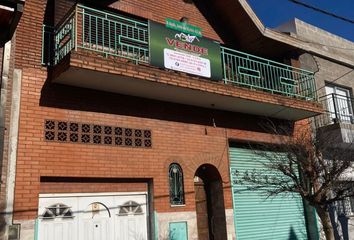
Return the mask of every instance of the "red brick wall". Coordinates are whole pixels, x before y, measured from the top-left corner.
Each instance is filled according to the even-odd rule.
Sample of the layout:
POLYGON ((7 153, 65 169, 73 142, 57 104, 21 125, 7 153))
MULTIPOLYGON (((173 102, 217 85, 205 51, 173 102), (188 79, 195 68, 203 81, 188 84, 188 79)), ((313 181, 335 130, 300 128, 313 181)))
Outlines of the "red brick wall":
POLYGON ((225 84, 221 81, 215 82, 201 77, 193 76, 180 72, 173 72, 160 69, 146 64, 142 65, 137 65, 126 59, 113 57, 103 57, 99 54, 94 52, 79 49, 76 51, 71 53, 66 59, 56 66, 53 72, 53 78, 58 76, 70 66, 82 69, 99 71, 128 77, 132 77, 152 82, 157 82, 163 84, 187 88, 227 96, 255 101, 268 103, 310 111, 321 112, 322 108, 319 104, 312 102, 283 96, 261 91, 250 91, 248 88, 238 87, 234 85, 225 84))
POLYGON ((36 197, 40 192, 40 176, 100 177, 117 178, 153 178, 156 211, 189 211, 194 209, 194 187, 193 178, 196 170, 202 163, 210 163, 217 166, 223 178, 225 190, 225 207, 232 208, 228 167, 228 135, 238 139, 264 140, 265 136, 257 126, 257 118, 239 114, 232 114, 145 100, 82 89, 62 86, 52 86, 47 89, 42 88, 46 76, 44 72, 37 70, 28 71, 24 72, 22 96, 20 128, 17 168, 17 181, 15 205, 16 213, 16 219, 34 218, 38 201, 36 197), (44 133, 43 129, 44 119, 68 120, 89 123, 137 128, 152 129, 153 148, 149 149, 143 149, 123 147, 113 147, 47 142, 43 140, 44 133), (180 163, 184 171, 185 177, 186 207, 176 209, 170 208, 168 196, 168 165, 173 162, 180 163), (212 127, 212 117, 218 127, 212 127))
MULTIPOLYGON (((119 0, 107 5, 98 1, 94 4, 101 5, 113 9, 117 9, 124 12, 137 16, 159 22, 164 24, 166 18, 171 18, 179 21, 183 17, 187 17, 189 20, 189 24, 191 24, 202 28, 204 36, 220 41, 222 41, 213 29, 208 22, 193 3, 186 3, 182 0, 172 1, 164 1, 134 0, 119 0)), ((56 0, 55 3, 56 7, 55 12, 55 23, 60 22, 72 6, 75 1, 71 0, 56 0)))
POLYGON ((183 17, 187 17, 189 20, 189 24, 191 24, 202 28, 204 36, 220 41, 221 41, 219 37, 209 24, 208 22, 193 3, 186 3, 182 0, 172 1, 165 1, 161 0, 157 1, 143 0, 122 0, 114 2, 109 6, 114 8, 139 16, 153 20, 164 24, 166 18, 171 18, 179 21, 183 17))
POLYGON ((43 73, 47 70, 41 64, 42 38, 42 28, 44 20, 44 15, 46 8, 46 0, 33 0, 26 3, 24 7, 24 12, 21 18, 17 28, 16 35, 17 48, 16 49, 16 67, 24 70, 35 69, 42 69, 43 73))
POLYGON ((114 183, 98 182, 100 183, 94 182, 83 182, 79 183, 75 182, 70 183, 66 182, 62 182, 58 181, 59 182, 41 182, 40 187, 40 193, 78 193, 97 192, 98 190, 102 192, 147 192, 147 183, 114 183))
MULTIPOLYGON (((82 89, 51 84, 47 77, 47 69, 41 66, 41 32, 46 1, 40 0, 27 1, 17 32, 16 67, 23 70, 22 81, 20 122, 15 197, 15 219, 33 219, 36 215, 38 204, 38 194, 42 192, 60 192, 65 190, 62 182, 57 185, 40 182, 41 177, 111 178, 116 179, 138 178, 153 179, 155 208, 158 212, 177 211, 191 211, 195 209, 194 186, 193 177, 200 164, 209 163, 217 167, 222 177, 224 189, 225 208, 232 208, 228 161, 228 139, 251 141, 270 141, 273 137, 264 133, 258 124, 259 118, 242 114, 224 112, 190 107, 82 89), (49 142, 44 141, 44 119, 72 121, 105 125, 147 129, 151 129, 153 145, 152 149, 146 149, 49 142), (178 162, 183 167, 186 198, 186 207, 170 208, 167 170, 171 162, 178 162)), ((182 1, 168 1, 122 0, 114 4, 114 7, 139 15, 147 16, 162 23, 166 17, 178 19, 183 16, 190 17, 190 23, 203 27, 205 35, 218 39, 206 21, 193 6, 182 1)), ((97 187, 96 192, 111 190, 111 187, 103 188, 97 187)), ((79 186, 71 185, 76 192, 79 186)))
POLYGON ((54 21, 54 25, 56 25, 62 21, 63 21, 63 18, 65 18, 75 4, 76 1, 70 0, 55 0, 55 8, 54 15, 55 13, 54 21))
MULTIPOLYGON (((204 150, 208 144, 210 137, 205 138, 203 126, 162 121, 153 118, 149 119, 106 113, 96 113, 71 109, 77 106, 78 102, 70 102, 70 95, 64 94, 67 99, 61 103, 68 105, 64 108, 48 107, 41 103, 42 93, 46 86, 47 71, 41 64, 41 33, 44 16, 46 9, 46 0, 34 0, 27 3, 17 31, 17 43, 21 43, 16 50, 16 67, 23 70, 21 98, 20 130, 19 137, 17 167, 15 205, 15 219, 22 219, 33 218, 36 214, 34 210, 38 204, 37 196, 41 189, 40 176, 65 176, 127 178, 135 177, 144 178, 154 178, 154 188, 157 209, 163 211, 169 211, 167 176, 167 166, 174 161, 179 161, 185 169, 186 192, 193 192, 193 177, 196 169, 202 162, 215 162, 218 167, 221 160, 225 166, 221 169, 225 182, 228 182, 227 154, 225 154, 226 141, 224 133, 215 139, 209 152, 204 150), (53 143, 43 142, 43 124, 45 118, 125 126, 152 129, 154 147, 150 149, 116 148, 100 146, 91 146, 53 143), (221 145, 216 144, 221 141, 221 145)), ((138 1, 120 1, 114 7, 129 6, 131 13, 144 12, 150 12, 155 20, 163 21, 166 16, 178 19, 182 17, 181 13, 186 10, 186 4, 180 1, 180 6, 184 6, 179 12, 168 3, 164 1, 150 3, 138 1), (161 8, 165 11, 162 19, 161 8), (149 4, 142 8, 142 4, 149 4)), ((187 6, 192 8, 188 16, 193 24, 199 25, 203 21, 203 26, 211 36, 211 28, 206 26, 206 22, 191 4, 187 6)), ((187 198, 188 206, 182 210, 190 210, 194 207, 192 194, 187 198)), ((231 207, 231 202, 230 194, 226 192, 225 197, 227 201, 226 206, 231 207)), ((98 108, 104 107, 105 102, 97 103, 98 108)), ((59 95, 55 92, 53 96, 59 95)))

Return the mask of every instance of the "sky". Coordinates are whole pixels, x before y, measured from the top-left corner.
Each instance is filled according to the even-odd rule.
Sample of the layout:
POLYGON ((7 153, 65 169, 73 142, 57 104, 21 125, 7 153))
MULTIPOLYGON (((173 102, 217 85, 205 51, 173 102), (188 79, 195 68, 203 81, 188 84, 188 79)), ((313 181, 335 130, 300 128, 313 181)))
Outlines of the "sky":
MULTIPOLYGON (((296 17, 297 18, 303 21, 354 42, 354 24, 334 18, 296 4, 286 0, 247 0, 257 15, 266 26, 270 28, 276 27, 296 17)), ((300 0, 304 3, 352 20, 354 20, 354 0, 300 0)))

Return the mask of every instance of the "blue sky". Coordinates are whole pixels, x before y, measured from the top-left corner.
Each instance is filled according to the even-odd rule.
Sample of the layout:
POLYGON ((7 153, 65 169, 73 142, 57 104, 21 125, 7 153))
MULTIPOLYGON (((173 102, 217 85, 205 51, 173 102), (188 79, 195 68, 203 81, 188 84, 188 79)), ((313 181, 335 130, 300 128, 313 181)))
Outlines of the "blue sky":
MULTIPOLYGON (((295 17, 330 32, 354 42, 354 24, 349 23, 323 14, 293 3, 287 0, 247 0, 257 15, 266 26, 272 28, 278 26, 282 23, 289 21, 295 17)), ((316 7, 349 19, 354 20, 354 0, 300 0, 303 2, 316 7)))

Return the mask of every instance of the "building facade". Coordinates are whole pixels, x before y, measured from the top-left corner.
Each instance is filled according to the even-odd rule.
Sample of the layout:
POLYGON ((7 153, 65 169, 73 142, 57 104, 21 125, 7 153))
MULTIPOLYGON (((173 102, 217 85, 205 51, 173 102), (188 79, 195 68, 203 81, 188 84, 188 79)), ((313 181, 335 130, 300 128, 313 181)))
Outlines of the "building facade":
POLYGON ((280 137, 267 131, 263 126, 268 122, 292 125, 294 131, 303 124, 302 120, 322 113, 322 108, 317 99, 313 72, 299 68, 301 64, 298 58, 302 42, 285 34, 270 32, 262 35, 253 14, 245 1, 173 1, 146 1, 139 0, 103 1, 98 2, 61 0, 51 1, 37 0, 27 2, 16 33, 11 81, 13 101, 8 120, 9 127, 5 134, 6 165, 8 169, 6 191, 2 191, 7 205, 5 216, 13 231, 18 230, 16 238, 25 239, 258 239, 281 239, 288 238, 307 239, 312 236, 309 215, 299 196, 277 198, 269 201, 257 193, 245 191, 235 183, 236 171, 261 167, 249 145, 260 143, 277 143, 280 137))
MULTIPOLYGON (((324 114, 318 116, 313 119, 313 124, 317 131, 332 136, 343 149, 345 151, 352 146, 354 137, 353 126, 353 90, 354 84, 353 80, 354 76, 354 43, 304 22, 298 19, 294 20, 279 27, 278 30, 287 32, 299 39, 308 43, 314 50, 301 55, 299 59, 302 67, 315 72, 316 85, 318 92, 319 100, 323 105, 325 110, 324 114), (319 55, 318 51, 325 51, 327 55, 319 55)), ((336 214, 332 217, 336 231, 336 239, 351 239, 354 235, 353 220, 354 204, 354 198, 352 197, 337 203, 333 210, 336 214)), ((343 180, 354 180, 353 169, 348 169, 346 175, 343 180)))
MULTIPOLYGON (((318 57, 314 56, 320 67, 316 75, 317 87, 322 89, 319 93, 319 99, 322 103, 326 112, 325 114, 315 118, 315 123, 318 131, 333 134, 338 141, 339 144, 343 145, 343 151, 352 147, 354 138, 353 105, 353 94, 354 62, 348 64, 341 62, 334 62, 324 58, 318 57)), ((354 197, 350 197, 345 200, 338 202, 335 207, 336 219, 337 225, 339 226, 337 234, 338 239, 351 239, 354 235, 354 197)), ((338 43, 334 40, 330 41, 341 49, 335 54, 342 56, 346 56, 353 61, 354 57, 354 50, 353 52, 354 43, 338 38, 338 43)), ((347 173, 343 180, 354 180, 354 175, 353 168, 347 170, 347 173)), ((337 37, 326 34, 329 39, 337 37)))

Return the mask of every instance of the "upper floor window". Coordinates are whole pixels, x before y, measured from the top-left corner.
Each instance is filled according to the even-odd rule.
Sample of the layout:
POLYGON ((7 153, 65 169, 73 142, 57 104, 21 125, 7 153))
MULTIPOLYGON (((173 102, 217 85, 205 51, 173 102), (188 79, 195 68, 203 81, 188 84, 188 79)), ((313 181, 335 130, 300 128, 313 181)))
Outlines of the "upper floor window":
POLYGON ((184 196, 184 188, 183 177, 183 173, 182 169, 179 164, 175 163, 172 163, 169 168, 169 177, 170 197, 170 201, 171 205, 182 205, 185 203, 184 196))
POLYGON ((325 87, 327 98, 326 96, 327 102, 327 109, 329 113, 332 120, 333 121, 335 121, 347 123, 354 123, 353 111, 352 100, 350 92, 350 90, 345 88, 333 85, 328 85, 325 87))

